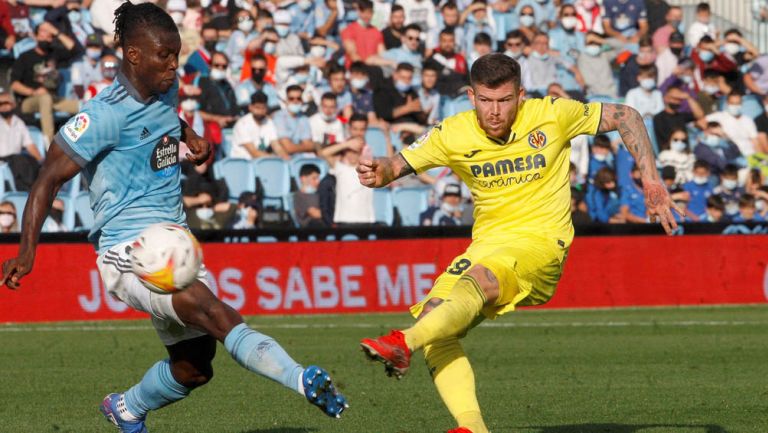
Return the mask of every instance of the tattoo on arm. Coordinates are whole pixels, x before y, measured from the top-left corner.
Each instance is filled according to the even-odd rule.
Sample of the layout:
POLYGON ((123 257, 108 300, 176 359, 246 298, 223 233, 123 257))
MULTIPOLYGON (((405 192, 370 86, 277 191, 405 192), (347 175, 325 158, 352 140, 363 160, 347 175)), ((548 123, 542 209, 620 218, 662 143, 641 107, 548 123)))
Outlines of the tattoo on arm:
POLYGON ((397 161, 401 168, 397 176, 399 178, 415 173, 415 171, 407 161, 402 155, 403 154, 398 153, 395 157, 397 161))
POLYGON ((382 185, 376 185, 379 186, 384 186, 395 180, 415 172, 410 165, 400 153, 398 154, 391 158, 377 158, 378 166, 378 170, 380 170, 382 185))
POLYGON ((486 277, 492 284, 497 285, 498 283, 498 281, 494 274, 488 268, 484 268, 485 275, 486 277))
POLYGON ((601 133, 617 130, 627 148, 633 156, 640 171, 644 177, 653 177, 657 176, 655 165, 655 159, 649 137, 642 118, 638 112, 634 109, 625 105, 619 104, 608 104, 606 103, 602 105, 602 115, 598 132, 601 133))

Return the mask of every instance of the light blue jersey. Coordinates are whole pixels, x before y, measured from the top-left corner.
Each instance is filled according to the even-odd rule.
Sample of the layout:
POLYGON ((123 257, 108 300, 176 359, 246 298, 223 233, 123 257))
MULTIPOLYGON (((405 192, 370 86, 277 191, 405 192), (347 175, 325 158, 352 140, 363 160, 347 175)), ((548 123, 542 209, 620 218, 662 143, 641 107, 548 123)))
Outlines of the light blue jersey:
POLYGON ((82 172, 88 182, 91 206, 94 214, 94 224, 88 237, 100 254, 118 243, 133 240, 147 226, 160 222, 185 223, 180 187, 179 142, 181 129, 177 109, 178 80, 167 93, 144 100, 121 72, 112 84, 86 103, 82 110, 62 127, 54 139, 67 155, 82 167, 82 172))

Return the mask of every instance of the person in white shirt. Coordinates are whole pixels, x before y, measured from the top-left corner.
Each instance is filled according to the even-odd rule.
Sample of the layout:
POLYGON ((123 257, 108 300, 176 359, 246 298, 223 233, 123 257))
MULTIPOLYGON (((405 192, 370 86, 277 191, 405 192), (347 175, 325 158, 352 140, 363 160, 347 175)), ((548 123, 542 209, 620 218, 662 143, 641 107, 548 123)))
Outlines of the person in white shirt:
POLYGON ((253 159, 268 156, 273 152, 284 158, 290 158, 279 146, 272 146, 278 140, 276 128, 272 120, 267 117, 267 102, 268 98, 263 92, 257 91, 251 98, 249 106, 249 113, 239 119, 234 125, 231 158, 253 159))
POLYGON ((14 110, 16 106, 14 98, 8 93, 0 93, 0 159, 9 156, 19 154, 25 149, 30 155, 38 161, 43 159, 40 153, 35 145, 23 120, 14 114, 14 110))
POLYGON ((693 180, 693 169, 696 158, 692 152, 686 129, 682 128, 674 128, 671 133, 669 142, 665 150, 661 151, 657 159, 659 166, 663 167, 670 166, 675 168, 675 184, 680 185, 684 184, 689 181, 693 180))
POLYGON ((338 111, 338 105, 336 95, 330 92, 327 92, 322 95, 320 102, 320 110, 309 118, 312 140, 317 148, 323 148, 335 144, 344 140, 344 127, 337 115, 338 111))
MULTIPOLYGON (((356 112, 349 121, 349 139, 343 142, 326 147, 320 151, 320 156, 326 160, 331 168, 331 172, 336 178, 336 188, 335 207, 333 219, 334 224, 350 225, 359 224, 370 224, 375 222, 375 217, 373 205, 373 190, 364 186, 359 182, 356 168, 365 146, 365 133, 367 129, 368 121, 365 115, 356 112)), ((371 151, 366 149, 366 153, 371 151)))
POLYGON ((696 19, 687 30, 685 37, 687 45, 694 47, 698 45, 699 41, 703 36, 708 35, 714 40, 718 39, 718 32, 715 26, 710 23, 711 17, 710 5, 706 2, 700 2, 696 8, 696 19))
POLYGON ((736 144, 744 157, 746 158, 755 153, 758 148, 758 132, 754 120, 748 116, 742 114, 742 95, 734 91, 728 97, 724 111, 716 112, 704 117, 698 124, 703 130, 707 122, 718 122, 721 126, 727 138, 736 144))
POLYGON ((650 119, 655 115, 664 109, 664 105, 662 93, 656 87, 656 68, 653 66, 644 66, 639 69, 637 77, 639 86, 629 90, 627 93, 625 100, 626 105, 634 108, 642 115, 644 119, 650 119))

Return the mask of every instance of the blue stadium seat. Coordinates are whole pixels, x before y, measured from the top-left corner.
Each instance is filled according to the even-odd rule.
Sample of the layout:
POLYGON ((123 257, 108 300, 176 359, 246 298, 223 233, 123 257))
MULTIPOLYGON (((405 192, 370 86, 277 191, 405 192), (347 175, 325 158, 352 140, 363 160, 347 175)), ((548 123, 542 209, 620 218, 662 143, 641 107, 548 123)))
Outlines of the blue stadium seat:
POLYGON ((452 99, 446 98, 444 102, 441 103, 441 114, 440 118, 443 119, 459 113, 473 109, 469 96, 464 93, 452 99))
POLYGON ((320 179, 324 178, 328 172, 328 164, 324 159, 316 157, 295 156, 289 161, 291 175, 299 187, 300 185, 299 173, 302 167, 307 164, 314 164, 320 169, 320 179))
POLYGON ((28 124, 27 128, 34 143, 38 151, 43 157, 46 155, 48 144, 46 139, 40 129, 35 126, 29 126, 28 124))
POLYGON ((231 154, 233 142, 233 137, 234 133, 232 128, 226 128, 222 130, 222 137, 221 152, 221 156, 225 158, 230 156, 231 154))
POLYGON ((402 225, 407 226, 416 226, 420 225, 419 217, 421 213, 427 210, 429 203, 429 198, 432 191, 431 187, 405 187, 394 190, 392 194, 393 202, 401 217, 402 225))
POLYGON ((74 229, 90 230, 94 222, 94 217, 90 205, 89 193, 86 191, 78 193, 73 202, 75 203, 72 207, 79 218, 82 225, 78 227, 74 229))
POLYGON ((13 174, 8 164, 4 162, 0 162, 0 194, 6 193, 6 184, 9 191, 16 191, 16 188, 13 174))
POLYGON ((265 157, 253 160, 252 165, 255 176, 259 178, 264 189, 264 201, 266 205, 271 203, 278 204, 283 209, 288 209, 287 198, 290 193, 290 179, 291 177, 289 165, 286 161, 280 158, 272 157, 265 157))
POLYGON ((648 132, 649 138, 653 148, 655 156, 658 156, 660 151, 656 136, 652 118, 644 118, 644 122, 646 129, 648 132))
POLYGON ((374 195, 373 195, 375 219, 376 223, 382 223, 391 226, 394 220, 394 208, 392 195, 392 191, 387 188, 378 188, 373 191, 374 195))
POLYGON ((615 103, 619 102, 617 98, 609 97, 611 96, 601 95, 588 95, 587 98, 588 102, 592 103, 596 102, 603 103, 615 103))
POLYGON ((764 107, 760 98, 757 95, 751 94, 749 95, 745 95, 742 99, 742 110, 744 114, 754 119, 760 116, 764 111, 764 107))
POLYGON ((247 191, 255 191, 256 188, 255 177, 251 160, 230 158, 225 158, 213 164, 213 174, 216 179, 224 179, 229 191, 229 196, 231 200, 237 200, 241 193, 247 191))
POLYGON ((13 203, 16 209, 17 220, 19 228, 21 228, 22 217, 23 213, 28 197, 28 193, 24 192, 8 192, 3 195, 2 201, 8 201, 13 203))
POLYGON ((16 42, 13 47, 13 57, 18 59, 20 55, 32 49, 36 46, 37 42, 34 38, 28 37, 16 42))
POLYGON ((365 137, 366 144, 371 148, 374 157, 385 157, 387 154, 387 146, 386 137, 384 133, 381 129, 377 128, 371 128, 369 127, 366 132, 365 137))

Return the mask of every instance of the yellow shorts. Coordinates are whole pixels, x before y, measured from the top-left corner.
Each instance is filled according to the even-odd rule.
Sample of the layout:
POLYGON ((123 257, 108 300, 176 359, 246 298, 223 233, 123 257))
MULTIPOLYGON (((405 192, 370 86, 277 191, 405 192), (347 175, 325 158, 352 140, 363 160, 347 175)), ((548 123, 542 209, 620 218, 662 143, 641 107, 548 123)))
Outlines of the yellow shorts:
POLYGON ((490 270, 499 281, 500 294, 495 304, 487 306, 483 309, 483 316, 493 319, 497 316, 514 310, 516 305, 527 306, 544 304, 553 296, 558 282, 561 276, 568 250, 560 240, 533 235, 517 235, 502 241, 474 241, 463 254, 455 258, 445 272, 436 279, 432 289, 424 299, 410 308, 411 314, 417 319, 427 302, 433 298, 447 299, 456 281, 467 271, 475 265, 481 265, 490 270))

